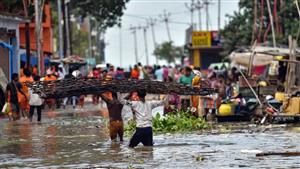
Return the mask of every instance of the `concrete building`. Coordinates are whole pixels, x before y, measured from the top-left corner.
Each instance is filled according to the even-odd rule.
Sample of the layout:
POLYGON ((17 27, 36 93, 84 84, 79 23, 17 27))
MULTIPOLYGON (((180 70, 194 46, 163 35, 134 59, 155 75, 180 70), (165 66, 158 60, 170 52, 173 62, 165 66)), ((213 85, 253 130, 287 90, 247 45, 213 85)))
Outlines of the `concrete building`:
POLYGON ((0 66, 2 69, 6 77, 10 80, 12 72, 13 73, 19 73, 20 65, 20 59, 19 55, 20 45, 20 41, 19 24, 22 23, 26 22, 30 22, 30 20, 24 19, 24 18, 12 15, 0 13, 0 66))
MULTIPOLYGON (((39 61, 40 61, 41 65, 41 73, 44 74, 45 68, 45 58, 53 53, 53 32, 52 23, 51 8, 50 3, 46 0, 44 7, 43 17, 42 24, 42 34, 41 32, 42 40, 42 55, 39 61)), ((36 27, 35 20, 31 20, 29 27, 30 31, 30 50, 36 52, 37 45, 35 30, 36 27)), ((26 48, 26 33, 25 24, 21 24, 19 25, 20 31, 20 46, 24 49, 26 48)), ((38 63, 38 59, 37 56, 31 56, 31 58, 33 57, 38 63)), ((23 52, 19 54, 25 54, 25 49, 23 52)), ((32 67, 33 66, 35 64, 31 63, 32 67)))

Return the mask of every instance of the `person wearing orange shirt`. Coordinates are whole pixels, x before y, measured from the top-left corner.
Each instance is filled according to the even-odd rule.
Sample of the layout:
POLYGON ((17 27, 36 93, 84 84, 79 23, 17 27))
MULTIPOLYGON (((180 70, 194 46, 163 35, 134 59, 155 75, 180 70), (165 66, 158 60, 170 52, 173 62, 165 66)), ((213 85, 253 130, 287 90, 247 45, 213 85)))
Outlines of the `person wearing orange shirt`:
POLYGON ((19 74, 21 78, 22 77, 24 76, 24 75, 23 71, 24 73, 24 68, 20 68, 19 74))
MULTIPOLYGON (((202 74, 201 76, 200 68, 195 68, 195 70, 193 72, 195 75, 192 81, 192 86, 195 88, 200 88, 201 86, 201 80, 202 74)), ((193 112, 195 116, 199 116, 200 114, 201 109, 199 112, 199 98, 200 100, 199 96, 191 96, 192 105, 195 109, 195 112, 193 112)))
POLYGON ((29 107, 30 109, 28 97, 29 95, 28 88, 26 83, 32 83, 33 81, 33 79, 29 70, 28 69, 24 69, 24 76, 20 77, 19 81, 21 84, 22 85, 20 89, 19 90, 18 94, 20 109, 21 115, 22 113, 23 118, 27 119, 29 115, 29 107))
POLYGON ((140 73, 139 74, 139 69, 137 65, 134 65, 134 67, 131 72, 131 78, 135 79, 139 79, 140 73))
MULTIPOLYGON (((98 80, 101 76, 101 72, 102 73, 99 69, 101 68, 97 68, 95 66, 88 76, 92 78, 97 78, 98 80)), ((95 94, 96 95, 92 95, 92 103, 96 105, 97 104, 99 103, 99 95, 95 94)))
POLYGON ((44 79, 44 81, 53 81, 57 80, 57 77, 51 74, 47 74, 47 75, 44 79))
POLYGON ((32 72, 33 76, 37 76, 38 74, 38 69, 36 64, 33 68, 32 72))
MULTIPOLYGON (((51 70, 47 70, 46 74, 47 73, 46 77, 44 77, 44 81, 53 81, 57 80, 57 77, 53 75, 51 70)), ((56 99, 46 99, 45 102, 47 104, 49 109, 54 109, 51 107, 53 107, 56 101, 54 100, 56 99)))

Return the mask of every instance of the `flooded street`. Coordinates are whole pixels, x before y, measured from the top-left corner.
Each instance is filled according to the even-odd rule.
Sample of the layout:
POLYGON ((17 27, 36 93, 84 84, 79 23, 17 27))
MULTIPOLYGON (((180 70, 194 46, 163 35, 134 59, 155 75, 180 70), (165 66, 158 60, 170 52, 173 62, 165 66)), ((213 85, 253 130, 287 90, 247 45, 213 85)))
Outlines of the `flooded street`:
POLYGON ((219 124, 207 134, 194 133, 186 134, 166 134, 154 136, 155 147, 151 148, 147 148, 140 146, 134 150, 127 147, 130 136, 125 136, 125 142, 121 143, 112 143, 109 138, 107 127, 107 122, 106 113, 101 113, 100 108, 88 105, 86 109, 82 110, 71 110, 47 111, 43 112, 42 124, 35 123, 31 124, 27 121, 23 120, 16 122, 9 122, 5 119, 1 119, 0 162, 0 168, 33 168, 37 167, 42 168, 85 168, 89 167, 106 168, 300 168, 300 156, 288 157, 278 156, 256 157, 255 154, 262 151, 300 151, 300 129, 295 126, 286 126, 282 125, 264 126, 257 127, 252 124, 248 124, 244 123, 239 125, 227 123, 219 124))

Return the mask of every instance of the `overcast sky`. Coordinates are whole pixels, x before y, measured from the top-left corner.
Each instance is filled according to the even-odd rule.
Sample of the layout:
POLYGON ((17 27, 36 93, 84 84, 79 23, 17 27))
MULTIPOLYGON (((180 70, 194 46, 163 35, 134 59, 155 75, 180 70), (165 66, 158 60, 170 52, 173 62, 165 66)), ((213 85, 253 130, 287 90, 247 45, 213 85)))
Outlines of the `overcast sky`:
MULTIPOLYGON (((155 37, 158 44, 168 40, 167 30, 164 22, 162 22, 160 16, 163 12, 165 10, 170 13, 170 30, 171 38, 175 45, 183 45, 185 41, 185 30, 190 26, 188 25, 191 21, 191 14, 184 4, 192 2, 190 0, 131 0, 127 5, 124 16, 122 18, 122 24, 121 33, 118 27, 109 28, 105 36, 107 45, 106 50, 106 61, 120 67, 120 34, 122 38, 122 66, 126 67, 135 63, 134 40, 132 32, 129 30, 130 26, 146 26, 146 18, 154 18, 158 20, 154 28, 155 30, 155 37)), ((231 14, 238 9, 238 0, 221 0, 221 27, 223 27, 227 19, 225 14, 231 14)), ((212 3, 209 7, 209 24, 210 30, 217 30, 218 4, 217 0, 211 0, 212 3)), ((138 51, 139 61, 145 64, 146 60, 143 32, 142 29, 137 31, 138 51)), ((151 30, 148 28, 147 35, 148 49, 150 64, 155 64, 155 58, 152 54, 154 49, 154 45, 151 30)), ((202 29, 206 29, 206 17, 204 9, 202 11, 202 29)), ((198 29, 198 11, 194 11, 194 24, 197 24, 198 29)), ((164 62, 160 62, 162 65, 164 62)))

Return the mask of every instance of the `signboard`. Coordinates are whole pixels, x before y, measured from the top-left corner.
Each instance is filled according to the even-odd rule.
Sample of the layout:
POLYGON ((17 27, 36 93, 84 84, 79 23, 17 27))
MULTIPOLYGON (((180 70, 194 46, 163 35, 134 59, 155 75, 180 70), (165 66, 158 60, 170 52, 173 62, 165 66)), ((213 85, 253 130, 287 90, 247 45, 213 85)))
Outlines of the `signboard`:
POLYGON ((212 46, 221 46, 221 42, 219 33, 217 32, 219 31, 212 31, 211 33, 212 37, 211 35, 212 42, 212 46))
POLYGON ((198 32, 193 32, 192 35, 192 45, 193 47, 197 47, 210 48, 212 45, 212 41, 211 32, 209 31, 196 31, 198 32))

